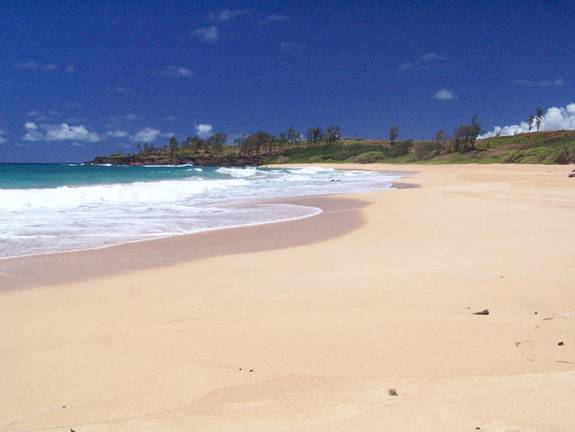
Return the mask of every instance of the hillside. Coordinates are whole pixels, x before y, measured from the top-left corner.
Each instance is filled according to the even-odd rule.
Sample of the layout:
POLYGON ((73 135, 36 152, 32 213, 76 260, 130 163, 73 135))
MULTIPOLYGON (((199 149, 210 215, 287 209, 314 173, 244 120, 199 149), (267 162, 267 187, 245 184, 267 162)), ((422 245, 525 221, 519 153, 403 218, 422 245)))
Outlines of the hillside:
POLYGON ((209 146, 180 146, 155 148, 150 146, 135 154, 117 154, 96 157, 92 162, 98 164, 147 165, 177 164, 192 163, 198 166, 237 166, 291 163, 333 163, 344 162, 369 163, 379 162, 400 163, 428 163, 432 164, 453 163, 521 163, 544 164, 565 164, 575 162, 575 131, 557 131, 555 132, 537 132, 508 137, 496 137, 468 143, 458 142, 454 140, 432 141, 397 141, 392 145, 386 140, 343 139, 327 144, 319 141, 315 146, 303 140, 296 145, 279 145, 271 135, 266 135, 255 149, 246 151, 238 146, 222 145, 216 150, 209 146))
POLYGON ((290 149, 273 158, 267 160, 272 163, 337 162, 354 162, 365 163, 380 162, 403 163, 511 163, 556 164, 566 164, 575 162, 575 131, 559 131, 555 132, 537 132, 508 137, 497 137, 476 141, 475 150, 463 152, 449 150, 449 140, 442 144, 429 141, 401 142, 397 143, 401 148, 391 147, 387 141, 369 140, 344 140, 340 145, 333 147, 326 146, 296 149, 290 149))

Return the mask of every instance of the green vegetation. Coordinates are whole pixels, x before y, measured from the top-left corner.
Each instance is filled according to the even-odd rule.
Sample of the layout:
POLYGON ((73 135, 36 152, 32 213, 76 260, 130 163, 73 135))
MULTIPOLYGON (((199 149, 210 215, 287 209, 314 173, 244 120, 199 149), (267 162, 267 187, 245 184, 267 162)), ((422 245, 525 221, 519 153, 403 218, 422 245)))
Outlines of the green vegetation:
MULTIPOLYGON (((228 143, 226 134, 216 133, 206 139, 191 135, 180 143, 173 137, 164 147, 157 147, 147 144, 141 145, 136 154, 118 154, 97 157, 93 162, 131 165, 148 164, 173 164, 192 163, 199 166, 234 166, 294 163, 327 163, 350 162, 366 164, 378 162, 393 163, 516 163, 563 164, 575 162, 575 131, 535 132, 508 137, 496 137, 478 140, 481 129, 475 115, 470 123, 458 127, 450 139, 444 131, 437 132, 433 138, 427 141, 399 140, 399 130, 396 126, 390 127, 389 140, 372 140, 357 138, 342 138, 339 126, 333 126, 325 128, 315 127, 308 129, 304 135, 292 128, 276 136, 262 130, 236 139, 233 143, 228 143)), ((541 108, 530 117, 530 122, 536 129, 540 127, 541 108)))

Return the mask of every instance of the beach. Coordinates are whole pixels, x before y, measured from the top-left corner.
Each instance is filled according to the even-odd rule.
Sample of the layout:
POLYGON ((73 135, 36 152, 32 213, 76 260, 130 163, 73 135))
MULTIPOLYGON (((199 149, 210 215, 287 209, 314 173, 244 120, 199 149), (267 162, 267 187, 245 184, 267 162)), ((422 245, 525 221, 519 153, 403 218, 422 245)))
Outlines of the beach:
POLYGON ((566 178, 570 167, 555 165, 336 165, 337 169, 374 169, 411 172, 399 181, 412 187, 327 197, 304 197, 285 201, 323 209, 321 214, 301 220, 202 233, 95 250, 0 261, 0 431, 277 431, 572 431, 575 424, 575 204, 575 180, 566 178), (474 314, 488 308, 489 315, 474 314))

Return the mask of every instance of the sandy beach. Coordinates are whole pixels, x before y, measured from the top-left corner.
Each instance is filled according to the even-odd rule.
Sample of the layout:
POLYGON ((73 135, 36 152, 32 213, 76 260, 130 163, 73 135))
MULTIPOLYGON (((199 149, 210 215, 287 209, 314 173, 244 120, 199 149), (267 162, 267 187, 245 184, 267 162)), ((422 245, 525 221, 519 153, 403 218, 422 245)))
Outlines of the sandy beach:
POLYGON ((571 167, 535 165, 360 165, 340 165, 336 167, 409 171, 413 174, 400 180, 418 187, 333 197, 298 198, 295 203, 323 208, 321 215, 297 221, 212 232, 91 251, 0 261, 0 432, 51 431, 306 431, 572 431, 575 427, 575 181, 566 177, 571 167), (489 315, 473 314, 488 308, 489 315))

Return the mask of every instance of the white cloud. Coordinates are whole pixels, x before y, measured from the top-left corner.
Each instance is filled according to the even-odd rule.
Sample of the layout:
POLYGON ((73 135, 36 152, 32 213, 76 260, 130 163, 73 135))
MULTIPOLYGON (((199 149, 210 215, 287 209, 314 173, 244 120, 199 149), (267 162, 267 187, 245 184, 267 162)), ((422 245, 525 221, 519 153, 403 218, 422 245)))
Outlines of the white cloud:
POLYGON ((548 80, 542 80, 538 81, 534 80, 514 80, 514 83, 526 87, 563 87, 566 83, 565 79, 558 78, 560 79, 548 80))
POLYGON ((160 74, 165 77, 176 78, 189 78, 193 76, 192 71, 182 66, 169 65, 162 70, 160 74))
POLYGON ((447 101, 448 100, 453 100, 457 98, 453 90, 452 90, 444 88, 437 91, 434 96, 435 99, 447 101))
POLYGON ((0 144, 2 144, 6 142, 7 141, 5 137, 5 130, 4 130, 0 128, 0 144))
POLYGON ((92 142, 96 142, 100 140, 98 134, 89 131, 82 125, 73 126, 66 123, 63 123, 59 125, 52 125, 46 126, 46 139, 49 141, 55 141, 70 140, 92 142))
POLYGON ((272 14, 267 16, 266 15, 265 21, 269 23, 283 21, 288 21, 292 18, 286 15, 272 14))
POLYGON ((192 35, 201 41, 208 43, 215 42, 220 38, 219 30, 217 26, 211 26, 207 27, 199 28, 192 32, 192 35))
POLYGON ((147 127, 136 132, 130 139, 134 142, 153 142, 162 135, 160 130, 153 128, 147 127))
POLYGON ((52 72, 56 72, 63 69, 66 73, 71 74, 75 73, 76 70, 74 65, 68 65, 65 67, 61 67, 60 65, 53 63, 41 63, 34 60, 29 61, 16 63, 13 68, 19 70, 35 71, 52 72))
POLYGON ((229 21, 235 18, 250 13, 246 10, 239 10, 223 9, 216 13, 210 13, 209 16, 210 20, 220 22, 224 22, 229 21))
MULTIPOLYGON (((543 116, 541 130, 545 131, 568 130, 575 130, 575 102, 562 107, 552 107, 547 110, 543 116)), ((523 121, 518 124, 510 125, 501 127, 497 125, 493 130, 482 135, 478 138, 487 138, 495 136, 511 136, 529 132, 529 126, 527 122, 523 121)))
POLYGON ((199 124, 195 126, 196 132, 197 135, 201 138, 206 138, 212 135, 213 133, 213 126, 210 124, 199 124))
POLYGON ((29 60, 31 61, 15 63, 14 68, 20 70, 36 70, 40 68, 40 64, 33 60, 29 60))
POLYGON ((69 125, 68 123, 64 123, 57 125, 39 125, 34 122, 26 122, 24 126, 25 130, 24 141, 64 141, 69 140, 85 142, 96 142, 100 140, 100 137, 97 133, 91 132, 83 125, 69 125))
POLYGON ((435 53, 431 52, 424 55, 413 61, 406 62, 399 65, 398 70, 402 71, 417 70, 426 69, 430 67, 433 63, 443 62, 449 60, 445 56, 435 53))
POLYGON ((44 135, 40 130, 39 132, 38 127, 36 123, 32 122, 26 122, 24 126, 26 132, 23 138, 24 141, 39 141, 44 139, 44 135))
POLYGON ((129 135, 127 131, 121 130, 111 130, 113 131, 108 131, 107 130, 106 135, 111 137, 114 138, 123 138, 128 136, 129 135))

